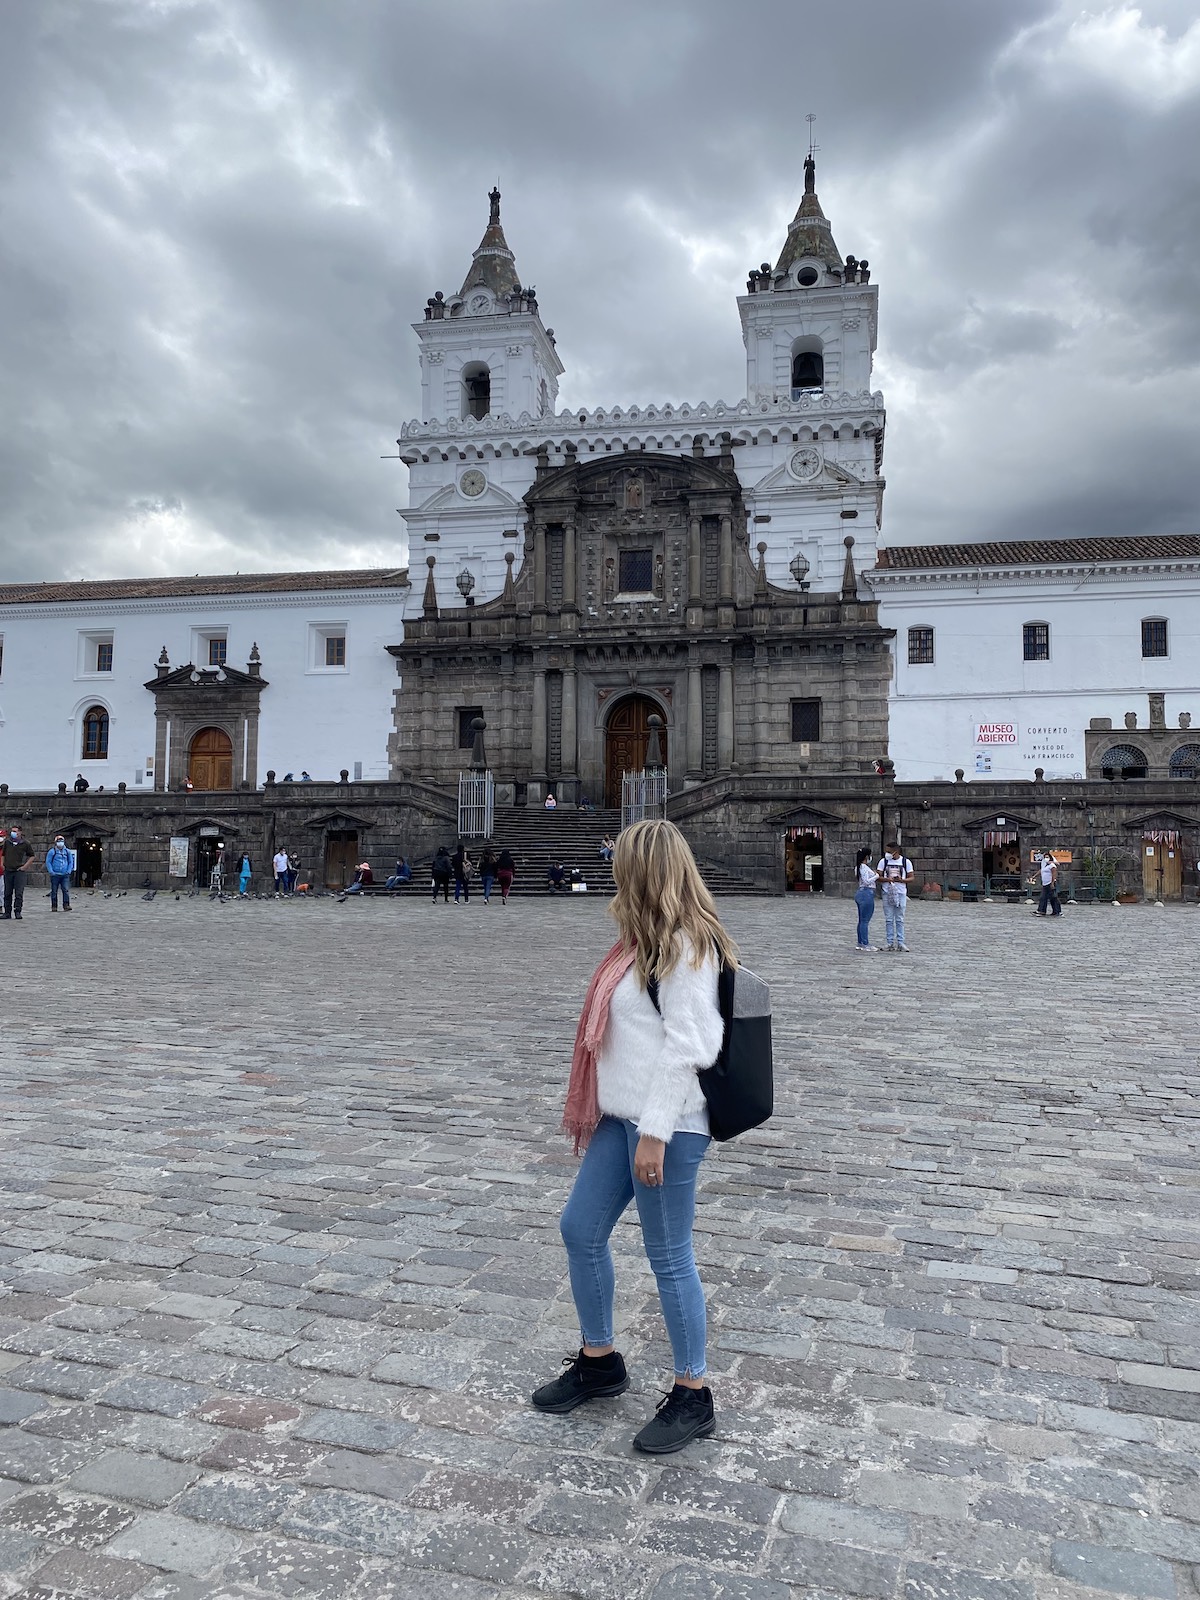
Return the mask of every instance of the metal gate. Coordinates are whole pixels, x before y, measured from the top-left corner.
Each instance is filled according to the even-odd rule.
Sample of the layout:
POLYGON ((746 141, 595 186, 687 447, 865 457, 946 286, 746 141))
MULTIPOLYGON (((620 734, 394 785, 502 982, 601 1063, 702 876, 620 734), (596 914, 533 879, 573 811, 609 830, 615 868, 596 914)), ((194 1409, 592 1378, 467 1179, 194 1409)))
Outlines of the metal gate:
POLYGON ((460 772, 458 802, 458 833, 461 838, 491 838, 494 825, 494 778, 490 771, 460 772))
POLYGON ((622 830, 631 823, 649 818, 660 818, 664 816, 667 793, 667 772, 665 768, 652 768, 634 772, 623 772, 621 780, 621 824, 622 830))

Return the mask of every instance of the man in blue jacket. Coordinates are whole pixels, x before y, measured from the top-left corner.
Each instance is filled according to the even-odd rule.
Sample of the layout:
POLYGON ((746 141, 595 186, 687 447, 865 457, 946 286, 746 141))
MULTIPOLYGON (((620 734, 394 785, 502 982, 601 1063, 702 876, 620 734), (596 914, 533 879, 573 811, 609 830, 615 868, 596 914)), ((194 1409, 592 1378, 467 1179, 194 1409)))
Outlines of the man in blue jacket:
POLYGON ((72 867, 72 853, 66 846, 63 836, 57 835, 52 846, 47 853, 45 861, 46 870, 50 877, 51 907, 52 912, 58 912, 58 896, 61 888, 63 907, 64 911, 70 911, 69 884, 72 867))

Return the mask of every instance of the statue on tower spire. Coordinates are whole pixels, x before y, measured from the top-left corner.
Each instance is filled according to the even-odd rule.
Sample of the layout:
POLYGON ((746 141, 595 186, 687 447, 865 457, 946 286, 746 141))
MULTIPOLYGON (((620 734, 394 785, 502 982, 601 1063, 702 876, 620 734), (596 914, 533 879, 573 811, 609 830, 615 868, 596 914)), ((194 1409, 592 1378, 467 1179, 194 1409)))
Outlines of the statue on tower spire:
POLYGON ((811 150, 804 160, 804 194, 815 194, 815 160, 811 150))
POLYGON ((500 207, 501 193, 497 186, 489 193, 490 207, 489 226, 500 224, 500 207))

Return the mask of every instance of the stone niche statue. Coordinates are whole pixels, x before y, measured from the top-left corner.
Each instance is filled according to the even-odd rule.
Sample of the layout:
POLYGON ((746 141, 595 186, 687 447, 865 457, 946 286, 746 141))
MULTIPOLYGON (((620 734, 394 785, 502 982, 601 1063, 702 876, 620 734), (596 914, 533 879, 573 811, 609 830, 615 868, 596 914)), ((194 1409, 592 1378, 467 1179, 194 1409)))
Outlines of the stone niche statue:
POLYGON ((635 476, 628 479, 625 486, 625 510, 642 511, 644 502, 644 487, 643 480, 639 477, 635 476))

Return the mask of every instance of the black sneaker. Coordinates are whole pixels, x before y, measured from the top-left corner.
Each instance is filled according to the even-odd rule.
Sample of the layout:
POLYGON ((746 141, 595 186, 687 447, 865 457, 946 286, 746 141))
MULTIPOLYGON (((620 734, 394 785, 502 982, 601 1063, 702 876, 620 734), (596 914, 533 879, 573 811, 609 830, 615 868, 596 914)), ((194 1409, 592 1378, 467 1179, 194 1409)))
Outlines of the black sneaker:
POLYGON ((564 1358, 565 1371, 556 1379, 538 1388, 531 1397, 532 1404, 539 1410, 557 1414, 567 1413, 589 1400, 620 1395, 629 1388, 629 1379, 623 1359, 619 1353, 613 1352, 607 1357, 586 1358, 581 1349, 576 1356, 564 1358))
POLYGON ((692 1439, 711 1435, 716 1428, 711 1390, 706 1387, 696 1390, 676 1383, 671 1392, 663 1397, 654 1416, 636 1436, 633 1442, 635 1448, 644 1453, 659 1455, 674 1453, 684 1448, 692 1439))

